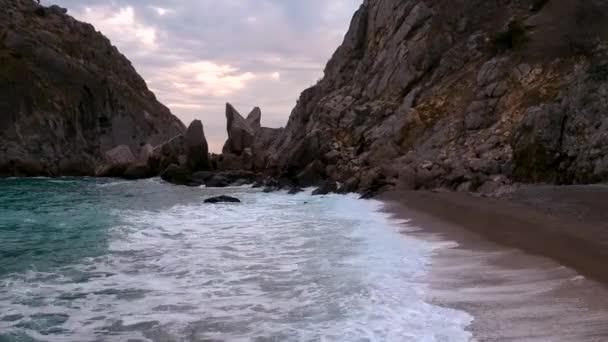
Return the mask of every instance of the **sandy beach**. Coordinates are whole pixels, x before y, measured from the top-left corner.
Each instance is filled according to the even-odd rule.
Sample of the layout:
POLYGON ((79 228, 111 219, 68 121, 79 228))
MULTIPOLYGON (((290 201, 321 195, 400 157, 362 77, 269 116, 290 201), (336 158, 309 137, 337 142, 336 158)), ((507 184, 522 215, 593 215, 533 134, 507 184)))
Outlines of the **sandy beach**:
POLYGON ((417 228, 403 232, 438 241, 455 241, 459 247, 438 249, 428 279, 422 280, 429 283, 427 294, 429 302, 466 311, 476 318, 470 328, 477 341, 608 341, 608 222, 608 186, 523 186, 508 196, 501 199, 478 197, 463 193, 391 192, 380 197, 387 203, 387 209, 397 217, 410 220, 409 225, 417 228))

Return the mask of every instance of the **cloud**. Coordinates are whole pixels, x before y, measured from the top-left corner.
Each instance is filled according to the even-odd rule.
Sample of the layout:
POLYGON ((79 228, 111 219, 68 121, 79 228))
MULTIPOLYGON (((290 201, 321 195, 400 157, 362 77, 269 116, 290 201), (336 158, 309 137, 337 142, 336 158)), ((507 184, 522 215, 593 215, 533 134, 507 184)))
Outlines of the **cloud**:
POLYGON ((301 91, 315 83, 321 77, 324 65, 340 43, 347 29, 352 15, 363 0, 221 0, 52 0, 52 2, 69 9, 70 14, 83 21, 90 22, 107 37, 128 57, 159 99, 187 124, 197 117, 205 123, 205 132, 212 150, 218 152, 226 138, 224 102, 232 102, 241 112, 246 113, 254 106, 261 106, 263 113, 263 124, 272 127, 283 126, 301 91))
POLYGON ((148 49, 156 49, 157 31, 153 26, 145 25, 137 21, 135 17, 135 11, 133 7, 128 6, 119 8, 118 11, 113 11, 107 8, 101 7, 86 7, 78 18, 84 21, 94 23, 97 29, 109 36, 115 37, 115 43, 121 45, 133 45, 148 49))

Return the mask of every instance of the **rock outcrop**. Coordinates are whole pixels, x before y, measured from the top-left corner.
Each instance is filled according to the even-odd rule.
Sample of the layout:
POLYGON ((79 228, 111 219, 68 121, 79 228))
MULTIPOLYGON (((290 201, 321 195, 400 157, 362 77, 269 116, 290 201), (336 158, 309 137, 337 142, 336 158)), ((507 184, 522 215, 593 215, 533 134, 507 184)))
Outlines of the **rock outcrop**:
POLYGON ((204 203, 209 203, 213 204, 222 203, 240 203, 241 201, 237 198, 229 196, 223 195, 219 196, 210 198, 204 200, 204 203))
MULTIPOLYGON (((203 123, 199 120, 194 120, 183 134, 178 135, 159 145, 155 148, 148 144, 143 146, 137 160, 128 146, 121 145, 107 152, 104 164, 97 168, 95 175, 99 177, 121 177, 129 179, 139 179, 162 175, 173 165, 179 166, 186 174, 191 175, 200 171, 205 172, 211 170, 211 164, 209 159, 208 144, 205 137, 203 123)), ((169 181, 176 177, 162 177, 169 181)), ((184 185, 180 179, 177 184, 184 185)), ((174 167, 169 174, 175 173, 174 167)), ((186 182, 190 184, 196 184, 196 182, 186 182)))
POLYGON ((193 172, 201 171, 210 169, 208 145, 206 140, 202 123, 200 120, 194 120, 188 128, 184 136, 185 144, 186 167, 193 172))
MULTIPOLYGON (((199 120, 194 120, 189 126, 184 134, 178 135, 153 149, 147 161, 147 165, 153 174, 163 174, 170 165, 179 166, 186 174, 191 175, 200 171, 209 171, 212 167, 209 159, 208 144, 205 137, 203 123, 199 120)), ((173 177, 165 177, 169 180, 173 177)), ((184 183, 180 181, 179 184, 184 183)))
POLYGON ((267 165, 267 157, 271 148, 273 143, 281 133, 282 129, 267 128, 261 126, 261 108, 255 107, 245 119, 230 103, 226 103, 226 114, 228 138, 224 146, 222 155, 217 158, 216 165, 219 170, 244 170, 261 172, 265 170, 267 165))
POLYGON ((326 66, 325 75, 315 86, 303 92, 283 133, 266 150, 267 170, 294 180, 321 175, 329 181, 337 181, 349 188, 369 193, 396 186, 418 189, 442 187, 466 191, 492 191, 512 182, 590 183, 608 180, 608 61, 608 1, 567 1, 508 0, 499 2, 479 0, 366 0, 355 15, 343 42, 326 66))
POLYGON ((78 21, 66 14, 66 10, 56 6, 44 7, 31 0, 0 0, 0 130, 0 176, 79 175, 94 175, 97 167, 106 163, 106 153, 120 146, 127 146, 133 155, 138 156, 146 145, 155 146, 184 131, 185 127, 166 107, 159 103, 130 63, 108 40, 91 25, 78 21))
POLYGON ((257 130, 251 125, 257 119, 258 130, 260 125, 261 113, 257 106, 249 115, 246 120, 231 104, 227 103, 226 106, 226 115, 228 139, 225 144, 222 152, 225 154, 231 153, 229 154, 241 155, 247 149, 251 149, 253 145, 253 140, 257 130))

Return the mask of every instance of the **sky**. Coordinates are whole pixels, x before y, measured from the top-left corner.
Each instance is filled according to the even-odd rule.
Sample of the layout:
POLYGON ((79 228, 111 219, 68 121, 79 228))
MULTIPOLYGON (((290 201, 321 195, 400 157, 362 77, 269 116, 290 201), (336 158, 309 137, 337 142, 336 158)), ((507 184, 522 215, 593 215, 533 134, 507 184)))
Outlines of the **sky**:
POLYGON ((226 138, 225 103, 230 102, 245 116, 255 105, 262 108, 262 125, 269 127, 280 127, 285 125, 300 93, 321 78, 324 65, 342 41, 352 16, 363 0, 42 0, 45 5, 54 4, 67 8, 70 14, 79 20, 91 23, 111 40, 130 60, 160 101, 166 105, 187 125, 194 119, 202 120, 211 151, 219 152, 226 138))

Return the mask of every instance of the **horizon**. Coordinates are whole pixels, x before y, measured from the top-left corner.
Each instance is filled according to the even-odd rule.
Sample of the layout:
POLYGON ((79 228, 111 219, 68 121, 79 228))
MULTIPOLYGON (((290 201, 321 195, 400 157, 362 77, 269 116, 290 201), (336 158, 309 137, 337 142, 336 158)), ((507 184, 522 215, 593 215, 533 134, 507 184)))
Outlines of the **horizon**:
POLYGON ((136 0, 114 0, 110 2, 99 0, 42 0, 43 5, 57 4, 68 9, 68 14, 81 21, 90 23, 108 38, 131 62, 160 102, 167 106, 186 126, 194 119, 202 120, 211 152, 220 152, 226 139, 225 103, 230 102, 244 117, 255 105, 262 109, 262 126, 283 128, 301 92, 314 84, 323 76, 324 66, 342 41, 353 14, 363 0, 316 0, 304 2, 280 2, 275 0, 211 1, 180 0, 169 3, 160 0, 148 1, 144 4, 136 0))

